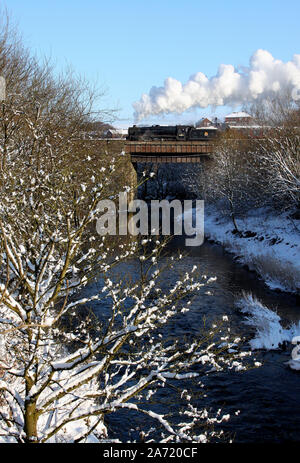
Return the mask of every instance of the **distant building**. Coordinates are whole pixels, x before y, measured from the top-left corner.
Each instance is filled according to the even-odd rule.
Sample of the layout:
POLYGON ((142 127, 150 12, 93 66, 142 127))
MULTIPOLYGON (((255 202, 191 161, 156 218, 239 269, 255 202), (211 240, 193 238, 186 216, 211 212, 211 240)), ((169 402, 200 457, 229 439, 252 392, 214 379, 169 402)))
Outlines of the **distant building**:
POLYGON ((254 120, 252 116, 245 112, 240 111, 242 112, 235 112, 231 113, 226 116, 225 117, 225 121, 226 125, 231 126, 247 126, 252 125, 254 124, 254 120))
POLYGON ((108 129, 105 134, 105 138, 126 138, 127 134, 128 136, 128 131, 127 129, 115 128, 111 128, 113 129, 108 129))
POLYGON ((206 117, 204 117, 195 124, 195 127, 198 128, 207 128, 216 129, 214 128, 220 129, 224 129, 224 123, 223 123, 216 117, 215 117, 212 119, 210 119, 206 117))
POLYGON ((201 120, 196 123, 196 127, 198 128, 199 127, 209 127, 213 125, 212 121, 208 118, 202 118, 201 120))
POLYGON ((83 128, 82 135, 83 139, 96 139, 94 140, 105 138, 105 135, 109 129, 113 129, 113 128, 110 124, 101 122, 102 121, 95 121, 93 122, 89 122, 84 125, 84 130, 83 128))
POLYGON ((235 132, 247 137, 256 138, 261 138, 265 136, 266 131, 270 130, 270 127, 258 124, 252 116, 245 112, 234 112, 225 116, 225 125, 226 129, 234 130, 235 132))

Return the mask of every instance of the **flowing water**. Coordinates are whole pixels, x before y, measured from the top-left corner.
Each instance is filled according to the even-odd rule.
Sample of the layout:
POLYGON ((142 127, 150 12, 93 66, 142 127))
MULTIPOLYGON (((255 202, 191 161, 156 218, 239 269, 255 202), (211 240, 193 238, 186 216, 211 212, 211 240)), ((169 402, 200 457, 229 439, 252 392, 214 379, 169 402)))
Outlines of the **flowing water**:
MULTIPOLYGON (((264 365, 259 368, 240 373, 228 373, 224 372, 207 378, 205 382, 209 390, 208 398, 212 407, 222 406, 233 417, 224 428, 235 434, 235 442, 269 442, 300 441, 300 373, 289 369, 285 362, 290 359, 290 348, 286 351, 264 351, 256 352, 256 356, 264 365), (236 408, 242 412, 237 416, 233 415, 236 408)), ((203 312, 210 311, 217 314, 226 313, 229 317, 236 330, 247 336, 251 336, 248 326, 244 324, 244 316, 235 309, 235 302, 240 296, 243 291, 250 292, 254 295, 268 307, 277 311, 284 323, 288 325, 300 319, 300 307, 299 300, 294 296, 268 290, 264 283, 259 281, 255 273, 250 272, 234 262, 231 256, 224 252, 222 247, 205 243, 202 247, 192 249, 187 260, 192 264, 197 262, 208 275, 216 275, 217 279, 212 290, 213 295, 207 307, 203 304, 203 312)))
MULTIPOLYGON (((232 417, 222 428, 233 436, 235 442, 300 442, 300 372, 290 370, 285 363, 290 359, 291 349, 289 345, 287 350, 257 351, 254 356, 264 364, 260 367, 243 372, 217 372, 204 378, 206 396, 197 405, 210 406, 214 412, 220 408, 232 417), (239 414, 235 415, 236 410, 240 410, 239 414)), ((196 264, 201 273, 218 278, 209 286, 212 295, 199 294, 193 301, 189 312, 180 318, 175 319, 168 327, 169 332, 178 337, 196 335, 201 328, 204 316, 210 320, 219 318, 223 315, 228 315, 233 332, 250 338, 255 333, 244 323, 245 315, 238 311, 234 302, 241 297, 242 292, 250 292, 268 307, 277 311, 286 326, 300 319, 300 309, 299 300, 295 296, 269 290, 256 275, 235 262, 231 256, 223 251, 222 247, 206 242, 200 247, 184 248, 184 239, 178 237, 171 242, 168 249, 169 254, 177 254, 178 250, 188 252, 184 259, 178 263, 176 272, 168 272, 163 281, 166 287, 176 281, 178 273, 188 271, 196 264)), ((142 429, 149 418, 136 416, 124 411, 110 415, 108 421, 109 429, 112 436, 121 439, 123 442, 138 438, 138 429, 142 429)), ((161 402, 155 405, 155 411, 165 413, 160 407, 170 398, 171 408, 175 407, 169 389, 162 392, 160 398, 161 402)), ((95 304, 94 311, 99 314, 103 310, 103 306, 95 304)), ((134 273, 134 263, 130 271, 134 273)))

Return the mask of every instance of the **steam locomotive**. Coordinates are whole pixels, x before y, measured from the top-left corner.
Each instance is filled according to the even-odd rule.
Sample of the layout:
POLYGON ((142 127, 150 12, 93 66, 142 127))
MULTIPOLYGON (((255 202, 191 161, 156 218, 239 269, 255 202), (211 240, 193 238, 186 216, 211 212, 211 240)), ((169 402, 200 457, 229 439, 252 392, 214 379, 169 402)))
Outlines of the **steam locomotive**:
POLYGON ((196 128, 192 126, 187 125, 165 126, 158 125, 148 126, 142 127, 134 125, 128 129, 128 135, 126 139, 130 141, 153 141, 157 140, 162 141, 200 141, 214 138, 217 136, 218 130, 215 128, 207 127, 209 128, 196 128))

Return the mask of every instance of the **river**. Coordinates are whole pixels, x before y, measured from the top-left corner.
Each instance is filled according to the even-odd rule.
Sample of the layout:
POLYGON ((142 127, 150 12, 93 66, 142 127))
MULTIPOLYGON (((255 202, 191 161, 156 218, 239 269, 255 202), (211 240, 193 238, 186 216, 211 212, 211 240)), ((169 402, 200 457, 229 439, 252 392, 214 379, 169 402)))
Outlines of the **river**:
MULTIPOLYGON (((291 358, 291 350, 289 345, 287 351, 277 350, 269 351, 261 350, 255 352, 255 357, 264 364, 260 367, 243 372, 217 372, 205 377, 203 381, 206 387, 206 396, 197 404, 211 407, 214 412, 220 408, 231 415, 231 419, 221 427, 237 442, 300 442, 300 373, 289 369, 285 363, 291 358), (239 414, 235 415, 236 410, 240 410, 239 414)), ((177 237, 168 245, 168 253, 176 255, 181 250, 189 253, 177 265, 176 272, 169 272, 165 275, 164 282, 165 287, 175 281, 177 273, 188 270, 197 265, 201 273, 218 278, 208 287, 212 295, 200 294, 193 300, 189 313, 174 321, 168 327, 169 332, 180 337, 198 333, 204 317, 212 320, 228 314, 233 332, 249 338, 254 334, 253 329, 244 323, 245 317, 235 306, 235 301, 240 298, 242 292, 250 292, 269 308, 276 310, 287 325, 300 319, 300 306, 296 296, 273 291, 267 288, 264 283, 257 278, 256 274, 234 262, 232 256, 224 252, 221 246, 206 242, 201 247, 184 248, 184 237, 177 237)), ((125 412, 118 412, 108 416, 109 435, 124 442, 138 439, 139 432, 149 418, 125 412)), ((169 398, 172 411, 176 405, 170 396, 173 392, 162 392, 156 405, 156 411, 165 412, 164 406, 169 398)), ((98 302, 94 307, 94 311, 100 315, 103 308, 98 302)))

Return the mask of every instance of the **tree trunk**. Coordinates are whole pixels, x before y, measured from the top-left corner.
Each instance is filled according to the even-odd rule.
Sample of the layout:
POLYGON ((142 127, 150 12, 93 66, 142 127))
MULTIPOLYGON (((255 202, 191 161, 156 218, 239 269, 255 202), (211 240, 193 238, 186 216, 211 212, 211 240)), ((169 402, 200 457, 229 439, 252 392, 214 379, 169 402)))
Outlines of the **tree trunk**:
POLYGON ((237 226, 237 223, 236 223, 234 211, 233 204, 232 200, 228 198, 230 206, 230 209, 231 213, 230 213, 233 224, 235 229, 238 234, 240 234, 240 232, 237 226))
POLYGON ((36 403, 37 402, 33 401, 28 400, 30 401, 25 401, 25 425, 24 429, 26 436, 25 441, 26 439, 26 443, 35 443, 38 441, 37 432, 37 418, 36 403))

